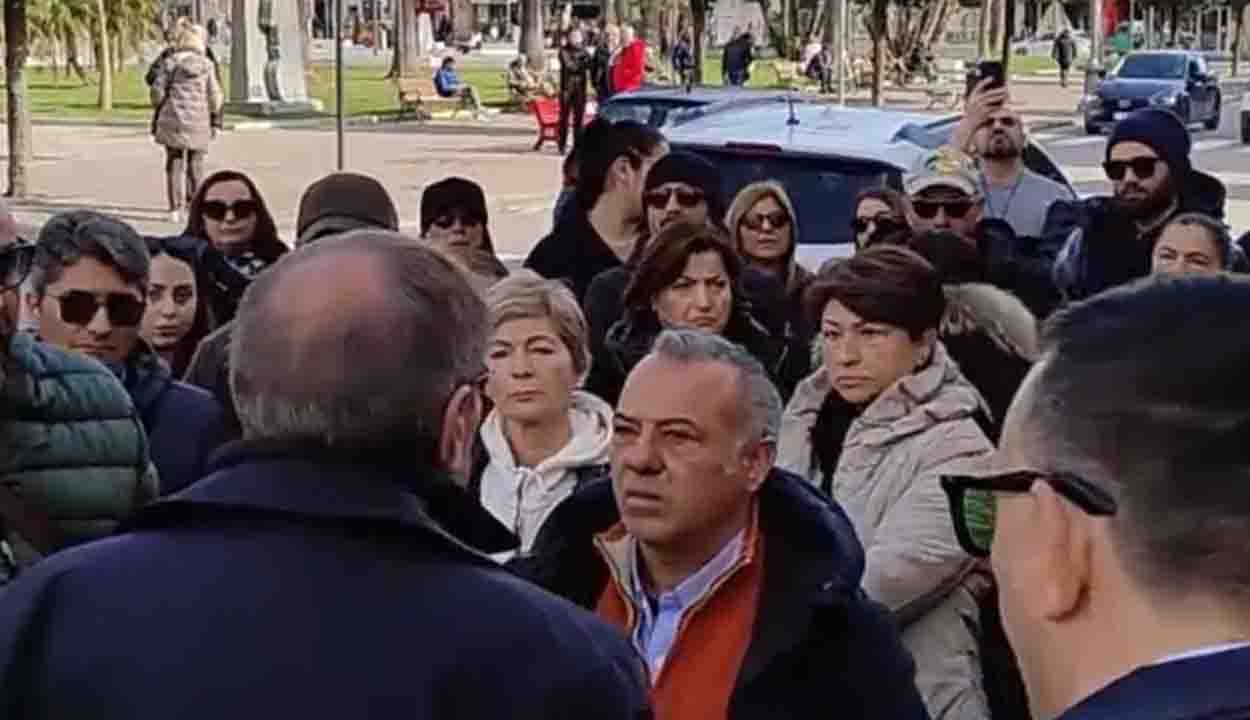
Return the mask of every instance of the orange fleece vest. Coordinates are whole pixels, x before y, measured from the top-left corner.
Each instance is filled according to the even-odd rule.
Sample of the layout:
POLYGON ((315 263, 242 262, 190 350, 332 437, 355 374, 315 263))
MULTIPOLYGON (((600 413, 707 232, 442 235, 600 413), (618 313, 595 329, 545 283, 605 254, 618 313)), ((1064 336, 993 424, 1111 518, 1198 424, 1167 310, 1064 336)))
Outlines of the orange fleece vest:
MULTIPOLYGON (((717 583, 701 602, 686 612, 677 631, 673 645, 658 676, 653 678, 651 696, 656 720, 725 720, 728 716, 729 702, 751 639, 758 608, 763 576, 764 538, 758 531, 758 523, 751 522, 741 558, 717 583)), ((619 584, 616 573, 609 573, 610 579, 597 602, 597 614, 632 637, 638 613, 619 584)))

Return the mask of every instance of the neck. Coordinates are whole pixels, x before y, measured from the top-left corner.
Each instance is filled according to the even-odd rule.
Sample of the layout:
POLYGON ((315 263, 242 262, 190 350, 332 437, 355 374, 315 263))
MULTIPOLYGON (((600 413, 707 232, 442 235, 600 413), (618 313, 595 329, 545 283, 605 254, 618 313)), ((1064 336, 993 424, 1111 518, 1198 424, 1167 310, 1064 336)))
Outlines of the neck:
POLYGON ((772 276, 780 280, 784 283, 787 278, 787 268, 784 258, 770 259, 764 259, 750 258, 750 265, 755 268, 772 276))
POLYGON ((1137 227, 1142 232, 1147 232, 1161 225, 1174 214, 1179 204, 1179 198, 1173 197, 1169 205, 1157 214, 1150 217, 1137 221, 1137 227))
POLYGON ((240 257, 248 252, 252 250, 252 243, 250 242, 231 243, 219 245, 218 248, 222 254, 228 257, 240 257))
POLYGON ((154 348, 157 355, 172 369, 176 353, 176 346, 172 346, 165 348, 154 348))
POLYGON ((567 412, 543 421, 525 422, 503 419, 503 432, 512 450, 515 463, 518 467, 535 468, 544 461, 554 456, 570 443, 572 436, 572 428, 567 412))
POLYGON ((732 540, 735 535, 746 527, 750 519, 752 504, 746 503, 731 514, 719 527, 700 538, 685 537, 672 546, 662 546, 639 541, 639 549, 645 568, 645 578, 649 591, 655 594, 670 592, 705 565, 732 540))
POLYGON ((628 218, 621 205, 614 197, 605 191, 588 215, 588 219, 591 225, 622 262, 626 261, 631 253, 638 236, 637 223, 628 218))
POLYGON ((982 173, 988 185, 992 187, 1010 186, 1017 181, 1023 171, 1023 164, 1020 156, 1004 158, 982 158, 982 173))
POLYGON ((1035 714, 1038 718, 1053 718, 1137 669, 1157 663, 1167 657, 1212 646, 1250 641, 1250 615, 1243 608, 1232 608, 1226 603, 1203 597, 1186 599, 1166 606, 1154 606, 1135 598, 1108 608, 1099 621, 1085 623, 1084 627, 1074 628, 1069 648, 1080 646, 1082 651, 1054 659, 1049 679, 1031 684, 1029 689, 1035 714))

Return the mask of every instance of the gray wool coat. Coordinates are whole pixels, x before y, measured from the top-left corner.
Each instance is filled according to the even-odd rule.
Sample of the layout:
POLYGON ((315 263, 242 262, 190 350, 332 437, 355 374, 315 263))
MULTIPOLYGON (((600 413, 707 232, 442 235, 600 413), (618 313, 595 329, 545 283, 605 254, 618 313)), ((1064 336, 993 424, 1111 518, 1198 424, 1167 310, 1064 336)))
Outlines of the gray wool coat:
POLYGON ((211 123, 212 115, 220 110, 224 99, 222 89, 217 80, 212 62, 203 54, 191 51, 180 51, 170 56, 159 66, 156 78, 151 87, 151 101, 157 109, 153 129, 155 142, 168 148, 205 151, 213 138, 211 123))

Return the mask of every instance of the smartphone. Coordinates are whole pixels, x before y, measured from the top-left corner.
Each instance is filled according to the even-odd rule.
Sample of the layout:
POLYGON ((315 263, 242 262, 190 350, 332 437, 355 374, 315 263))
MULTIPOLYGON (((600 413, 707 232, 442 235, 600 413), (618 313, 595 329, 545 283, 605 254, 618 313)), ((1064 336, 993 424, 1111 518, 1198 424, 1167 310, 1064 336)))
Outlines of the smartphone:
POLYGON ((965 97, 970 96, 972 92, 981 82, 988 77, 991 81, 985 89, 990 90, 1000 88, 1006 85, 1005 69, 1001 61, 982 61, 974 65, 967 75, 967 83, 965 97))

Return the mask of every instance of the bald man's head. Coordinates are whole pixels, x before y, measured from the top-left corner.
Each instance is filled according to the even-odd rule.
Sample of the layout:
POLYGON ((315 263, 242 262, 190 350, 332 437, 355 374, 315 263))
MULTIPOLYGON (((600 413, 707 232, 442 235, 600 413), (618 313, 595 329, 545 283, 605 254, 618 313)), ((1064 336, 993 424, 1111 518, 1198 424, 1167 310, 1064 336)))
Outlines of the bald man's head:
POLYGON ((486 308, 458 269, 444 257, 399 234, 381 231, 359 231, 319 242, 290 255, 252 282, 240 306, 231 351, 231 385, 246 438, 311 442, 348 450, 415 448, 430 454, 437 448, 443 429, 443 413, 452 394, 481 371, 486 333, 486 308))

